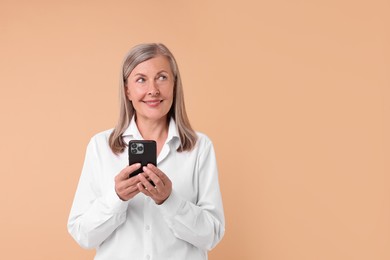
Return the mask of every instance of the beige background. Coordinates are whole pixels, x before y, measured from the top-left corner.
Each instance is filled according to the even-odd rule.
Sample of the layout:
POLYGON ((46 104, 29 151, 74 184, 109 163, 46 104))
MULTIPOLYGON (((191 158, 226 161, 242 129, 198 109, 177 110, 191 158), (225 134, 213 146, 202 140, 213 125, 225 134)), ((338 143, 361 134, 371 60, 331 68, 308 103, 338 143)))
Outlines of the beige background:
POLYGON ((270 1, 243 0, 239 1, 156 1, 28 1, 0 0, 0 110, 1 116, 0 175, 0 259, 92 259, 94 252, 81 249, 67 233, 66 222, 83 161, 86 145, 91 135, 114 126, 117 116, 117 87, 120 63, 129 48, 140 42, 163 42, 173 51, 180 65, 184 83, 188 112, 196 129, 210 135, 216 147, 227 222, 225 239, 210 253, 210 259, 299 260, 390 259, 390 116, 390 1, 349 1, 345 0, 299 1, 282 0, 270 1))

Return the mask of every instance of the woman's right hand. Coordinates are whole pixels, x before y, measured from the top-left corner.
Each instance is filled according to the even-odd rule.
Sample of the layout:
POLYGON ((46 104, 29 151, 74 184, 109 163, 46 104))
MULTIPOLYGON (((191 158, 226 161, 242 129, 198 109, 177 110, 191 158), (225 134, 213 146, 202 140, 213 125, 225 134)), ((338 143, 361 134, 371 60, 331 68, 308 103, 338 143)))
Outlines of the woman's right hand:
POLYGON ((129 175, 133 172, 141 167, 141 163, 137 163, 126 167, 115 177, 115 190, 118 196, 121 200, 126 201, 132 198, 140 192, 138 188, 137 189, 137 185, 140 181, 138 177, 136 176, 129 178, 129 175))

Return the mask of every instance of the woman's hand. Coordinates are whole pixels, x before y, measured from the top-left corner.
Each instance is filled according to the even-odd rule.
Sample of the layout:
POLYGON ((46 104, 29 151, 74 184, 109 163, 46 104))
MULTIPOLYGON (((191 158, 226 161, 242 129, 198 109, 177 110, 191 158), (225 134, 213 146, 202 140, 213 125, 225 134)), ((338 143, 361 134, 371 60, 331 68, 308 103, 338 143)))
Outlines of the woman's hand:
POLYGON ((148 164, 147 167, 143 167, 144 172, 138 175, 138 179, 141 181, 137 185, 139 191, 153 199, 155 203, 159 205, 163 203, 170 195, 172 191, 172 183, 168 177, 160 170, 155 166, 151 164, 148 164), (150 183, 151 180, 155 186, 150 183))
POLYGON ((129 175, 133 172, 141 167, 141 163, 138 163, 125 167, 115 178, 115 190, 118 196, 121 200, 126 201, 132 198, 140 192, 137 186, 137 184, 141 182, 137 176, 130 178, 129 179, 129 175))

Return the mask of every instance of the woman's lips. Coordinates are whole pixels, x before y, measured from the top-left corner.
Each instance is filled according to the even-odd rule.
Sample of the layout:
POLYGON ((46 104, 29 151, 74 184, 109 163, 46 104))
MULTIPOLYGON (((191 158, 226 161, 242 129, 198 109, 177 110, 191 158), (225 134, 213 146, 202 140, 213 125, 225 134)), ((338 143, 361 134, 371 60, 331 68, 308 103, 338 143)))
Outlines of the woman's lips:
POLYGON ((146 100, 148 101, 143 101, 144 103, 150 106, 157 106, 164 100, 146 100))

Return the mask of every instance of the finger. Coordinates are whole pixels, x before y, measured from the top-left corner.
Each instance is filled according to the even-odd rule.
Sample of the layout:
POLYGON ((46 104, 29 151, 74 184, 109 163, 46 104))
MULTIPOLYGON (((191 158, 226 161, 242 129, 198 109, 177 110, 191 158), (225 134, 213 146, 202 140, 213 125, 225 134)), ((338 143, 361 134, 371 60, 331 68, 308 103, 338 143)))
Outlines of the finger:
POLYGON ((137 187, 139 191, 147 196, 152 197, 152 195, 144 186, 141 182, 137 184, 137 187))
POLYGON ((117 193, 122 195, 125 196, 129 193, 135 190, 137 190, 136 185, 137 184, 132 185, 129 185, 126 181, 123 181, 116 184, 115 189, 117 193))
POLYGON ((116 177, 118 181, 123 180, 124 180, 128 179, 130 174, 141 167, 141 165, 140 163, 137 163, 133 164, 124 168, 116 177))
POLYGON ((169 179, 167 175, 162 171, 154 165, 149 163, 147 166, 147 168, 154 172, 162 181, 169 179))
POLYGON ((159 179, 159 180, 163 186, 168 185, 171 183, 171 182, 168 176, 158 168, 152 164, 148 164, 147 167, 143 167, 143 170, 145 173, 152 174, 151 172, 153 172, 159 179))
POLYGON ((140 192, 137 186, 135 184, 135 186, 131 188, 129 193, 127 194, 132 197, 133 197, 139 193, 140 193, 140 192))
POLYGON ((131 187, 116 194, 119 196, 120 200, 121 199, 125 201, 126 201, 132 198, 137 195, 140 191, 138 190, 137 186, 132 186, 134 187, 131 187))
POLYGON ((140 182, 139 178, 137 176, 133 176, 133 177, 127 179, 122 182, 126 183, 124 184, 128 186, 133 186, 140 182))
POLYGON ((134 186, 130 186, 124 190, 123 191, 124 194, 128 195, 136 191, 139 192, 139 191, 136 185, 132 185, 134 186))
POLYGON ((133 198, 138 194, 141 192, 137 189, 136 190, 131 192, 132 193, 127 194, 126 199, 128 200, 133 198))
POLYGON ((120 174, 118 174, 115 178, 115 189, 117 193, 121 193, 122 194, 132 187, 134 188, 132 189, 136 189, 136 186, 138 182, 139 184, 139 179, 135 177, 134 178, 130 178, 123 180, 120 179, 120 174))
POLYGON ((145 167, 143 167, 144 174, 151 179, 154 184, 155 187, 163 187, 164 185, 164 184, 160 178, 154 173, 156 172, 151 171, 149 168, 145 167))
POLYGON ((138 177, 144 188, 149 192, 153 194, 156 192, 155 189, 155 188, 144 175, 145 174, 139 174, 138 177))

